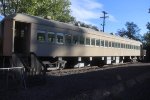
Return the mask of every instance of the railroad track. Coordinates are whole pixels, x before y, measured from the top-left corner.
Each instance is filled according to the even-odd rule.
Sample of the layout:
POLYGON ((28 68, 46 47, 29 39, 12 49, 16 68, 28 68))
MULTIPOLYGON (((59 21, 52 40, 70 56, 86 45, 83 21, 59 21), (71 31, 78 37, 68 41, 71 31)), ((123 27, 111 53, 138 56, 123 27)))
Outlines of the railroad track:
POLYGON ((133 64, 131 63, 125 63, 121 64, 118 64, 106 65, 101 68, 97 66, 89 66, 80 68, 68 69, 57 70, 49 71, 48 70, 47 75, 56 76, 63 76, 67 75, 76 74, 84 73, 91 72, 95 71, 104 70, 115 68, 122 67, 129 67, 127 66, 133 64))

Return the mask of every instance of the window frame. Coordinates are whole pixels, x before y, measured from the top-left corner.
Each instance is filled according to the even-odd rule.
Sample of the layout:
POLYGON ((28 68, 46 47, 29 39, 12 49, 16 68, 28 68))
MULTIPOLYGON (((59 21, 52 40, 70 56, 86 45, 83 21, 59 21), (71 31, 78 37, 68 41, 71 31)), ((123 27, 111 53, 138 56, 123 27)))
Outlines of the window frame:
POLYGON ((113 40, 112 45, 112 47, 115 48, 115 42, 113 40))
POLYGON ((102 44, 99 46, 104 47, 105 47, 105 40, 101 40, 100 44, 102 44))
POLYGON ((64 38, 64 33, 56 33, 56 43, 59 44, 64 44, 64 38), (62 36, 63 38, 63 39, 60 39, 60 43, 58 40, 58 36, 62 36), (61 41, 62 40, 62 43, 61 41))
POLYGON ((110 47, 111 49, 112 45, 112 41, 108 41, 108 47, 110 47))
POLYGON ((72 44, 72 34, 65 34, 64 36, 65 44, 70 45, 72 44), (66 39, 66 37, 67 35, 68 37, 67 38, 69 37, 70 37, 70 39, 70 41, 71 42, 65 41, 68 40, 69 40, 69 39, 66 39))
POLYGON ((95 46, 100 47, 101 45, 101 40, 100 39, 96 39, 95 42, 95 46), (98 43, 100 44, 98 45, 97 46, 97 41, 100 41, 98 43))
POLYGON ((72 44, 74 45, 78 45, 79 43, 79 36, 77 35, 72 35, 72 44), (75 37, 77 38, 74 38, 75 37), (77 40, 76 41, 76 39, 77 39, 77 40))
POLYGON ((37 33, 36 41, 37 39, 37 41, 43 43, 41 42, 46 42, 46 31, 42 31, 38 30, 37 33), (44 40, 41 41, 40 39, 39 41, 38 34, 44 34, 44 40))
POLYGON ((47 32, 47 35, 48 43, 55 43, 56 41, 56 34, 53 32, 47 32), (52 41, 49 40, 49 35, 51 35, 49 34, 54 35, 54 40, 52 41))
POLYGON ((85 37, 81 35, 79 38, 79 44, 81 45, 85 45, 85 37), (80 40, 83 39, 82 41, 80 40), (82 42, 83 42, 83 43, 82 44, 82 42))
POLYGON ((108 47, 109 45, 109 41, 107 40, 105 40, 105 44, 104 47, 108 47))
POLYGON ((96 45, 95 41, 96 43, 96 39, 95 38, 91 38, 91 46, 95 46, 96 45), (94 41, 93 42, 93 40, 94 40, 94 41))
POLYGON ((90 46, 91 45, 91 40, 90 37, 87 37, 85 38, 85 45, 90 46), (87 42, 87 39, 89 39, 89 43, 87 42), (88 44, 87 44, 88 43, 88 44))

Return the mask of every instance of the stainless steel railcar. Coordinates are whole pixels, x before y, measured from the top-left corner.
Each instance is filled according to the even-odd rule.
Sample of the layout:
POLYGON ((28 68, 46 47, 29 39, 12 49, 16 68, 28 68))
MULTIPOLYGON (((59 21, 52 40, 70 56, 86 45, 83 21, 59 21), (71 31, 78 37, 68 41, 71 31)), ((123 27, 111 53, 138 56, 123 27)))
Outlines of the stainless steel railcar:
POLYGON ((94 65, 94 64, 99 65, 102 63, 107 64, 118 63, 126 61, 128 59, 139 59, 143 56, 141 52, 142 48, 142 44, 141 42, 129 39, 116 36, 101 32, 92 30, 92 29, 80 27, 81 26, 76 26, 69 24, 41 18, 24 14, 14 14, 5 18, 2 22, 1 32, 2 42, 2 55, 5 56, 10 56, 13 54, 11 53, 30 54, 28 53, 33 52, 39 57, 41 57, 41 59, 48 58, 52 61, 57 60, 66 60, 68 65, 72 64, 72 66, 76 66, 80 67, 91 64, 94 65))

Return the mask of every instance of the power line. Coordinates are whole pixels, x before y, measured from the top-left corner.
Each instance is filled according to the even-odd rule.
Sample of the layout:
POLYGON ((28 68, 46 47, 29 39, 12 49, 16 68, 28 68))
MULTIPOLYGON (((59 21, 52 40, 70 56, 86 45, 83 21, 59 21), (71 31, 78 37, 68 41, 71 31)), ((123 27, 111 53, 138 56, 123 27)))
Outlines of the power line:
POLYGON ((103 31, 104 32, 105 23, 105 19, 109 17, 110 16, 106 16, 106 14, 109 14, 107 12, 103 11, 102 10, 103 15, 104 16, 99 18, 103 18, 103 24, 101 24, 103 28, 102 32, 103 31))

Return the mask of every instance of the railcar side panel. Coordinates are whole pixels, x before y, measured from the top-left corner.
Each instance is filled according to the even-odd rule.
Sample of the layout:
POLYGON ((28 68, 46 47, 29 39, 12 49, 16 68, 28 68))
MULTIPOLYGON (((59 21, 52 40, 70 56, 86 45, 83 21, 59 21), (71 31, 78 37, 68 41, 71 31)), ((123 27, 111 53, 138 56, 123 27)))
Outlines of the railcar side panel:
POLYGON ((3 56, 11 56, 12 55, 13 41, 13 37, 12 39, 13 35, 13 27, 14 23, 13 25, 13 20, 5 20, 4 23, 4 27, 3 40, 3 56))

